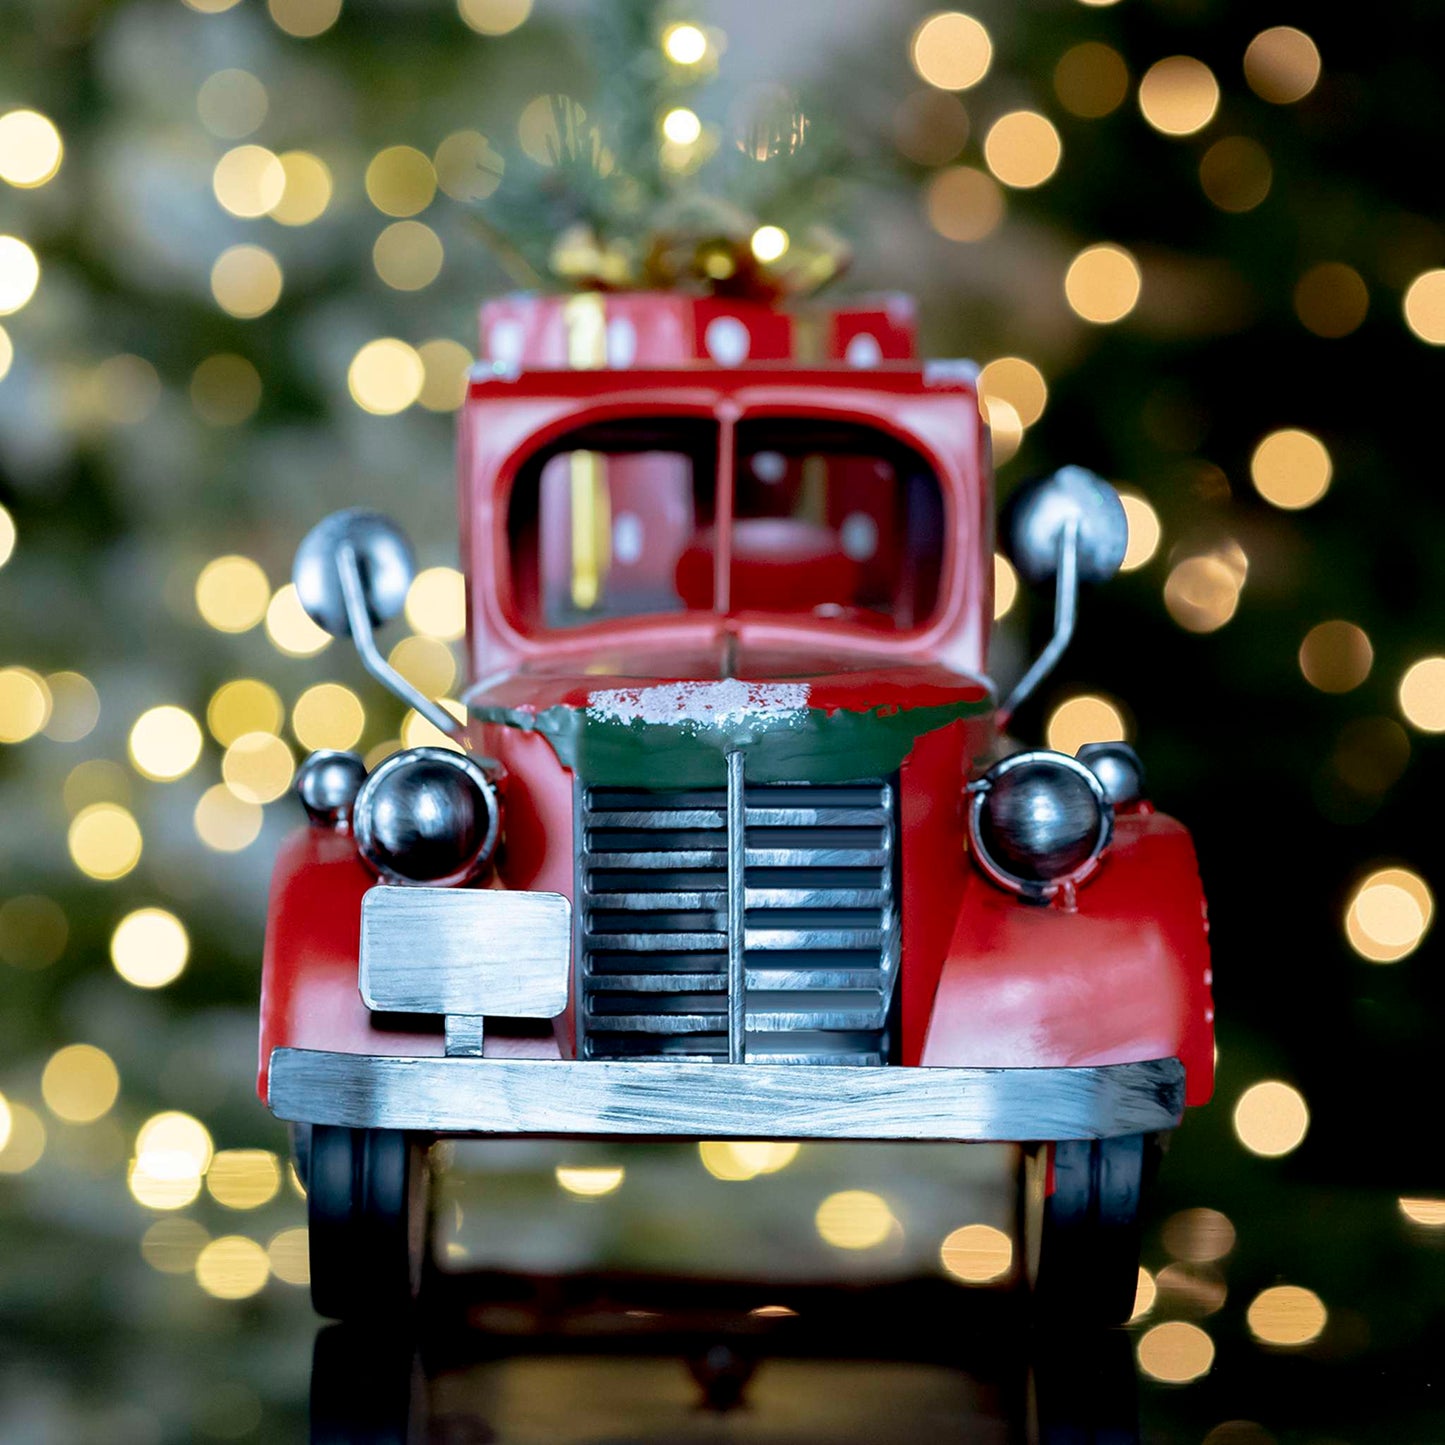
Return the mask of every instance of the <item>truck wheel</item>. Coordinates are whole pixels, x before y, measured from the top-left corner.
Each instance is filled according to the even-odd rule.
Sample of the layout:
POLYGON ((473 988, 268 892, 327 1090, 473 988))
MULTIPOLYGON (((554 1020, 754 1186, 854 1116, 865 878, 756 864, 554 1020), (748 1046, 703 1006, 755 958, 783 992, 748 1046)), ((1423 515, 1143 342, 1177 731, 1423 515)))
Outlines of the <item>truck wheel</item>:
POLYGON ((409 1310, 419 1293, 428 1240, 429 1176, 425 1146, 419 1138, 396 1131, 317 1125, 311 1131, 308 1176, 308 1219, 312 1302, 319 1314, 342 1320, 394 1315, 409 1310))
POLYGON ((1045 1196, 1048 1149, 1025 1150, 1020 1171, 1019 1205, 1020 1273, 1033 1297, 1035 1310, 1044 1322, 1118 1326, 1131 1316, 1137 1287, 1142 1198, 1156 1171, 1162 1145, 1156 1136, 1134 1135, 1093 1141, 1062 1141, 1053 1145, 1054 1190, 1045 1196))

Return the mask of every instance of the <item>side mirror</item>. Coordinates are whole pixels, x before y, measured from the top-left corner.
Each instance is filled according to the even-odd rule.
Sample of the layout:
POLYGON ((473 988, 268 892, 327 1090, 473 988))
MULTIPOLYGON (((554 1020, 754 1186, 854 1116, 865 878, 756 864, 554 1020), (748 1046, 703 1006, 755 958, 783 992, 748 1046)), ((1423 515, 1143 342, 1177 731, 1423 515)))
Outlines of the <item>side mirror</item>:
POLYGON ((1054 634, 1046 648, 1015 686, 1002 708, 1001 727, 1054 667, 1072 638, 1076 620, 1079 583, 1108 581, 1117 573, 1126 552, 1128 539, 1127 516, 1116 491, 1106 481, 1081 466, 1066 466, 1048 476, 1026 484, 1011 497, 1003 518, 1004 545, 1020 576, 1032 584, 1055 580, 1054 634))
POLYGON ((415 570, 411 547, 399 525, 382 514, 358 508, 336 512, 315 526, 298 546, 293 569, 293 582, 301 605, 315 623, 334 636, 351 636, 365 668, 389 690, 449 737, 457 732, 457 720, 407 681, 389 664, 376 645, 373 631, 402 612, 415 570))

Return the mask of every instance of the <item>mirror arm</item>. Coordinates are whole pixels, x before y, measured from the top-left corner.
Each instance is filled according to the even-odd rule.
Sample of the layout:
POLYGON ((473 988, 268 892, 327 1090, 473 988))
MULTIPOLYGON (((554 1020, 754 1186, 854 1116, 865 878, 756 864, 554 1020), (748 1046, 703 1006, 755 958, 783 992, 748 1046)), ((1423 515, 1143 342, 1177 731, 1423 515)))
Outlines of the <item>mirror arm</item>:
POLYGON ((447 737, 455 737, 459 728, 458 720, 401 676, 381 654, 376 644, 355 550, 349 542, 343 542, 337 550, 336 559, 351 636, 366 670, 387 689, 434 725, 447 737))
POLYGON ((1045 649, 1015 685, 1004 704, 998 722, 999 731, 1005 729, 1014 713, 1055 666, 1071 641, 1075 627, 1079 589, 1078 567, 1079 523, 1077 518, 1069 518, 1060 533, 1055 597, 1054 634, 1045 649))

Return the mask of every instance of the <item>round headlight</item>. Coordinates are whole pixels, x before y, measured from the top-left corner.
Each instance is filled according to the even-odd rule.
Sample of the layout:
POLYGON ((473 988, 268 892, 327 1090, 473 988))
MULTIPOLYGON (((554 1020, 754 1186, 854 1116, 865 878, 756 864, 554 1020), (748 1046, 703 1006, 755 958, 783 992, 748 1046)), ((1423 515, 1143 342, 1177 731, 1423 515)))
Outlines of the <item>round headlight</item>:
POLYGON ((1113 812, 1099 778, 1088 767, 1066 754, 1041 750, 1014 754, 994 766, 984 777, 970 786, 971 798, 967 814, 969 846, 982 871, 998 885, 1035 901, 1049 900, 1063 885, 1080 882, 1093 871, 1112 837, 1113 812))
POLYGON ((493 858, 500 830, 500 809, 493 784, 474 760, 460 753, 438 747, 420 747, 393 754, 370 773, 355 803, 354 830, 361 856, 382 876, 396 883, 425 886, 444 886, 464 883, 479 874, 493 858))

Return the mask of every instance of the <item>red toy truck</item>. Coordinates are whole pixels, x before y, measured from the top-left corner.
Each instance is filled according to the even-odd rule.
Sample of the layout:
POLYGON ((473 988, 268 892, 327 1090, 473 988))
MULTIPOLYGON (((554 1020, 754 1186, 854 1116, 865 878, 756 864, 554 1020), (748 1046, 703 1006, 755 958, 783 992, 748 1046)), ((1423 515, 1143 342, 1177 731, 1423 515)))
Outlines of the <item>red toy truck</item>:
POLYGON ((1128 540, 1121 504, 1105 482, 1072 466, 1015 494, 1006 539, 1026 580, 1056 580, 1055 638, 1003 704, 986 674, 993 576, 989 442, 968 363, 917 363, 909 306, 896 300, 798 317, 760 302, 641 293, 504 299, 483 308, 481 354, 460 419, 460 521, 470 629, 465 725, 390 671, 372 631, 400 610, 412 574, 409 547, 392 522, 359 510, 327 518, 301 544, 294 578, 305 607, 330 632, 352 635, 369 670, 454 738, 455 748, 413 747, 367 771, 355 754, 313 754, 297 780, 311 822, 283 848, 272 887, 261 1002, 260 1096, 294 1131, 309 1202, 313 1302, 343 1318, 402 1306, 416 1294, 427 1235, 427 1146, 439 1137, 473 1135, 1019 1142, 1019 1276, 1051 1310, 1110 1323, 1128 1317, 1135 1292, 1140 1196, 1162 1137, 1213 1090, 1213 1018, 1203 897, 1189 834, 1146 802, 1138 759, 1122 744, 1061 753, 1018 749, 1002 729, 1069 640, 1079 582, 1112 576, 1128 540))

